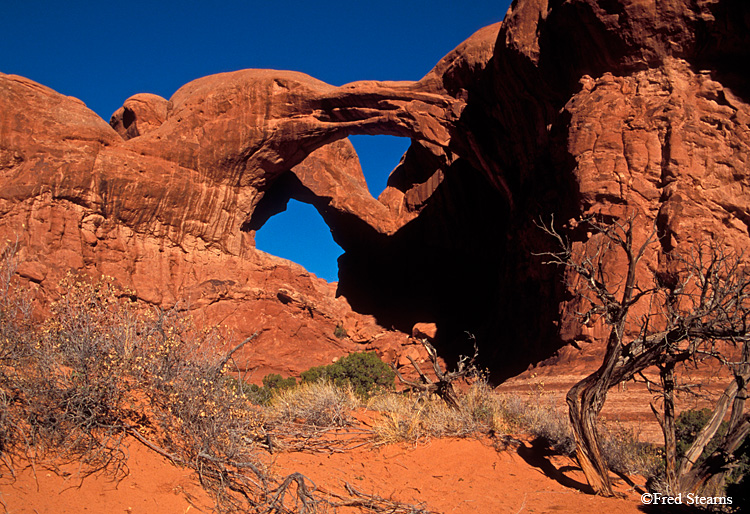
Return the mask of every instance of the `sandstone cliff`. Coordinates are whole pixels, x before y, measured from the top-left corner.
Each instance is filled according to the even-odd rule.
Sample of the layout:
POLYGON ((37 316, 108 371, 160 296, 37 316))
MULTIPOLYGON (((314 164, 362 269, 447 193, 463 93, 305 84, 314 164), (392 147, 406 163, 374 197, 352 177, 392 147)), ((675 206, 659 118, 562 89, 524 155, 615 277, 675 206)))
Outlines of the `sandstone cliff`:
MULTIPOLYGON (((298 72, 246 70, 202 78, 183 86, 170 100, 142 94, 128 99, 107 124, 79 102, 21 77, 0 74, 0 237, 20 239, 24 260, 20 274, 49 296, 66 270, 111 275, 145 301, 165 307, 181 301, 210 322, 230 325, 239 336, 261 330, 257 345, 243 354, 245 366, 271 369, 282 360, 292 372, 366 345, 403 353, 410 327, 417 322, 437 322, 437 338, 446 354, 461 352, 462 331, 476 333, 486 361, 502 378, 549 356, 567 342, 590 340, 596 335, 578 324, 557 270, 543 266, 534 254, 548 246, 533 222, 554 215, 561 221, 592 214, 638 214, 645 224, 657 222, 661 245, 649 258, 654 270, 669 252, 709 236, 740 249, 748 245, 750 130, 749 83, 750 5, 738 0, 518 0, 501 23, 481 30, 449 54, 418 82, 357 82, 336 88, 298 72), (254 232, 291 198, 314 204, 344 250, 337 289, 296 266, 254 249, 254 232), (345 137, 352 134, 386 134, 410 137, 412 143, 379 199, 370 197, 355 152, 345 137), (338 324, 352 337, 341 340, 332 335, 338 324), (312 344, 318 361, 306 359, 312 344)), ((589 235, 572 232, 580 245, 587 245, 589 235)))

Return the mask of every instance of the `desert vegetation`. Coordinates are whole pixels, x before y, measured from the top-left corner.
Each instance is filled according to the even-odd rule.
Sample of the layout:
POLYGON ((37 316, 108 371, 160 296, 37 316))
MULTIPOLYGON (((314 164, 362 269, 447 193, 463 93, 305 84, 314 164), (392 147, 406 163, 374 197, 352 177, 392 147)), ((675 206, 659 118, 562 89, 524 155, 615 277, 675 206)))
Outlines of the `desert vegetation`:
MULTIPOLYGON (((519 447, 527 437, 558 453, 574 456, 578 449, 575 433, 565 413, 540 386, 524 394, 498 394, 492 389, 474 365, 475 355, 460 360, 457 371, 442 371, 435 350, 426 342, 436 376, 431 378, 412 361, 419 378, 399 381, 411 386, 397 392, 396 372, 373 353, 354 353, 328 366, 312 368, 296 379, 273 374, 264 377, 261 385, 245 383, 233 369, 233 354, 253 338, 229 345, 228 335, 215 328, 200 328, 178 307, 165 311, 138 303, 130 292, 119 288, 107 277, 94 280, 69 275, 60 284, 59 295, 41 322, 32 317, 33 291, 18 284, 14 271, 18 263, 17 244, 5 247, 0 262, 0 454, 5 474, 30 462, 44 467, 72 461, 80 465, 82 479, 100 472, 118 480, 129 472, 125 441, 134 440, 182 467, 189 468, 214 498, 216 512, 332 512, 344 506, 366 512, 428 512, 427 508, 363 493, 344 483, 341 493, 321 492, 311 480, 298 472, 279 477, 267 457, 277 452, 312 451, 327 452, 405 442, 416 445, 440 437, 479 437, 500 451, 519 447), (355 422, 357 412, 374 412, 373 422, 364 427, 355 422)), ((633 433, 616 425, 597 424, 597 437, 608 468, 623 474, 639 474, 663 482, 665 477, 664 450, 639 441, 633 433)), ((677 421, 680 448, 694 444, 686 434, 701 434, 705 425, 682 416, 677 421)), ((731 429, 726 423, 720 435, 731 429)))
POLYGON ((664 494, 696 493, 709 497, 724 495, 728 479, 737 480, 743 446, 750 431, 750 417, 744 411, 747 381, 750 377, 750 269, 743 257, 713 242, 698 245, 687 252, 676 250, 665 252, 666 265, 653 273, 653 282, 644 281, 645 257, 655 255, 658 237, 656 224, 651 230, 641 231, 636 215, 624 218, 592 218, 572 223, 564 237, 551 223, 540 227, 554 240, 557 248, 544 254, 550 263, 564 268, 567 283, 576 293, 583 324, 602 323, 608 330, 604 357, 599 368, 572 387, 566 396, 576 445, 576 455, 588 482, 597 493, 611 496, 613 492, 609 477, 611 465, 603 454, 602 438, 596 425, 609 389, 628 380, 643 380, 654 390, 655 401, 650 405, 661 426, 664 438, 665 467, 661 488, 664 494), (707 420, 689 442, 684 437, 679 443, 686 446, 678 457, 675 401, 677 393, 694 394, 702 384, 690 381, 690 374, 679 372, 705 369, 712 365, 726 376, 726 389, 715 400, 707 420), (585 246, 575 239, 585 233, 593 244, 585 246), (652 369, 658 378, 652 379, 645 372, 652 369))
MULTIPOLYGON (((128 473, 125 438, 132 437, 177 465, 192 468, 203 486, 215 497, 217 511, 268 512, 323 512, 338 505, 361 505, 369 512, 419 512, 416 508, 352 492, 348 497, 323 499, 309 480, 298 474, 277 478, 258 455, 272 448, 269 432, 302 417, 316 430, 348 423, 348 412, 356 403, 356 396, 333 384, 311 383, 297 389, 293 398, 276 393, 284 390, 272 377, 265 382, 275 397, 265 409, 248 399, 244 388, 226 372, 232 357, 223 346, 223 334, 214 329, 200 329, 178 308, 166 311, 139 305, 127 291, 121 291, 108 279, 91 280, 69 276, 60 285, 60 294, 42 323, 31 323, 31 292, 16 284, 14 270, 18 262, 15 244, 3 249, 0 271, 0 448, 6 471, 14 473, 15 462, 49 463, 80 462, 82 477, 103 472, 116 479, 128 473)), ((301 436, 289 428, 289 438, 301 436)))

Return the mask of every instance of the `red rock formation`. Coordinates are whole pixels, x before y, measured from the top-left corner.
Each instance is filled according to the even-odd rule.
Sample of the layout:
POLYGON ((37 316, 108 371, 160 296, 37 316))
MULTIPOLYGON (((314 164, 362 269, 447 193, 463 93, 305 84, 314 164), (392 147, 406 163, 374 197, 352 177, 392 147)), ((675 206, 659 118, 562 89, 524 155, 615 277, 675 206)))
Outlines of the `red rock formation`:
MULTIPOLYGON (((657 221, 662 245, 648 259, 655 270, 669 252, 709 236, 741 249, 748 244, 750 133, 748 73, 743 64, 750 58, 750 3, 736 1, 522 0, 514 3, 503 23, 482 30, 460 45, 419 82, 359 82, 335 88, 298 72, 247 70, 202 78, 183 86, 168 102, 152 95, 136 95, 114 114, 111 127, 78 102, 20 77, 0 75, 0 236, 20 235, 26 262, 20 272, 48 292, 67 269, 112 275, 146 301, 168 306, 183 298, 207 320, 231 324, 240 336, 261 329, 258 343, 244 355, 250 367, 292 362, 316 345, 322 362, 362 344, 378 344, 396 352, 408 336, 381 328, 394 326, 406 332, 417 322, 437 323, 436 343, 449 350, 465 329, 476 334, 484 357, 504 376, 548 356, 564 342, 592 338, 575 321, 574 309, 555 269, 544 267, 534 253, 549 247, 533 223, 540 217, 568 220, 592 213, 615 215, 637 212, 646 224, 657 221), (255 250, 253 233, 291 198, 315 204, 345 252, 340 261, 339 298, 330 286, 289 263, 255 250), (344 137, 351 134, 389 134, 414 140, 378 201, 369 196, 354 150, 344 137), (332 335, 339 324, 352 336, 343 342, 332 335)), ((575 234, 579 245, 590 244, 585 234, 575 234)))
POLYGON ((157 95, 142 93, 128 98, 120 109, 111 116, 110 124, 123 139, 131 139, 152 131, 161 126, 167 118, 168 101, 157 95))
MULTIPOLYGON (((470 103, 465 112, 492 135, 481 150, 505 178, 515 210, 524 213, 508 236, 519 244, 514 252, 521 261, 544 243, 535 239, 530 218, 556 216, 564 220, 594 213, 619 216, 638 213, 642 226, 641 239, 657 222, 661 244, 647 260, 652 270, 660 269, 672 249, 685 250, 708 237, 741 250, 748 246, 748 162, 750 150, 748 127, 748 72, 742 64, 750 57, 750 5, 731 1, 691 2, 677 0, 664 2, 576 0, 572 2, 550 1, 517 2, 510 10, 495 47, 493 76, 483 84, 482 100, 476 109, 470 103), (482 113, 494 106, 491 116, 482 113)), ((561 313, 554 326, 564 341, 588 340, 597 335, 578 325, 573 306, 562 300, 567 293, 550 287, 542 288, 542 306, 561 313), (546 302, 545 296, 554 298, 557 308, 546 302)), ((537 284, 544 285, 543 270, 533 268, 504 284, 514 298, 523 297, 523 280, 538 275, 537 284)), ((588 234, 573 234, 582 246, 591 244, 588 234)), ((640 280, 650 284, 648 272, 640 280)))
POLYGON ((210 323, 225 322, 241 337, 256 331, 262 332, 251 350, 244 352, 247 367, 281 367, 297 372, 378 340, 378 346, 399 353, 398 347, 409 343, 408 337, 379 327, 373 318, 352 312, 344 298, 336 298, 334 288, 292 264, 255 250, 252 232, 242 230, 271 183, 284 173, 293 174, 308 194, 327 199, 327 206, 342 214, 361 217, 378 231, 391 232, 397 216, 370 197, 352 145, 340 140, 349 133, 366 132, 373 126, 446 146, 450 124, 460 113, 461 102, 405 84, 361 83, 335 88, 298 73, 251 70, 197 80, 178 91, 168 104, 154 95, 133 97, 113 116, 112 125, 120 135, 79 102, 20 77, 0 76, 3 190, 0 202, 3 235, 22 238, 23 277, 41 285, 42 293, 50 293, 66 270, 110 275, 146 302, 168 307, 183 300, 210 323), (341 325, 351 336, 341 341, 332 334, 341 325))

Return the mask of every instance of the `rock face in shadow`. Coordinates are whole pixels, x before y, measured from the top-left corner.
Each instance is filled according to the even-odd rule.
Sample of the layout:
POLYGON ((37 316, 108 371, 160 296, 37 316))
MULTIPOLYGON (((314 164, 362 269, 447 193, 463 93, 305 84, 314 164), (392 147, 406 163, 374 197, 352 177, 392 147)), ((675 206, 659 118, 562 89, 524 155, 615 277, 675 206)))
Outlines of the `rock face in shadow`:
MULTIPOLYGON (((748 245, 748 159, 750 152, 747 85, 749 72, 741 63, 749 57, 750 6, 739 1, 687 2, 583 1, 569 2, 518 2, 509 12, 495 48, 492 78, 484 83, 481 103, 464 111, 464 120, 475 114, 491 137, 482 147, 488 161, 498 164, 516 201, 510 238, 516 242, 520 260, 541 250, 546 241, 535 241, 534 219, 555 217, 560 225, 566 224, 577 248, 593 247, 597 238, 577 230, 568 221, 595 214, 605 218, 636 216, 640 229, 635 242, 642 242, 656 224, 660 242, 647 257, 640 283, 647 287, 653 283, 652 272, 664 268, 675 251, 686 252, 709 239, 742 251, 748 245)), ((603 340, 602 326, 582 327, 575 313, 581 308, 565 287, 554 293, 560 341, 583 343, 603 340)), ((539 275, 544 297, 554 292, 554 283, 545 282, 544 268, 530 267, 529 276, 539 275)), ((613 283, 622 280, 624 263, 613 260, 610 271, 613 283)), ((522 297, 524 288, 518 288, 513 296, 522 297)), ((557 277, 571 283, 570 277, 557 277)))
MULTIPOLYGON (((568 342, 595 341, 601 328, 581 327, 559 270, 543 265, 537 253, 551 248, 535 224, 554 215, 562 224, 589 215, 640 217, 644 236, 656 222, 661 243, 648 258, 651 271, 659 268, 671 252, 710 238, 740 249, 748 245, 750 133, 747 66, 750 50, 750 7, 743 1, 521 0, 514 3, 503 22, 481 30, 460 45, 419 82, 358 82, 336 88, 301 73, 249 69, 202 78, 183 86, 169 101, 148 94, 129 98, 107 124, 79 102, 21 77, 0 74, 0 237, 19 237, 25 262, 19 272, 48 297, 67 270, 111 275, 145 301, 165 307, 183 299, 207 321, 231 325, 239 337, 260 330, 258 344, 244 353, 245 367, 294 371, 368 345, 394 358, 413 348, 407 335, 416 322, 437 323, 436 341, 446 357, 466 352, 464 330, 476 334, 485 363, 502 379, 548 357, 568 342), (337 290, 293 264, 255 250, 254 233, 292 198, 315 205, 344 251, 337 290), (356 154, 345 137, 355 134, 384 134, 408 137, 413 141, 378 200, 370 197, 356 154), (340 339, 332 335, 339 324, 351 337, 340 339)), ((582 246, 594 243, 570 223, 570 235, 582 246)))

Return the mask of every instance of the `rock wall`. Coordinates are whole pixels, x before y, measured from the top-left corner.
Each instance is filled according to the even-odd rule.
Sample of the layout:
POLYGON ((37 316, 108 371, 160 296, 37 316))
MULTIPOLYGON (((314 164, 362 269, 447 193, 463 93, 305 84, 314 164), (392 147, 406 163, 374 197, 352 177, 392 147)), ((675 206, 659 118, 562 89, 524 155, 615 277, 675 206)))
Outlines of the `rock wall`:
MULTIPOLYGON (((0 237, 20 237, 25 259, 20 275, 39 286, 41 297, 52 295, 59 278, 68 270, 111 275, 145 301, 166 307, 182 300, 206 320, 230 324, 239 336, 261 330, 257 345, 244 354, 245 366, 272 369, 283 359, 289 372, 329 360, 361 346, 378 347, 392 358, 415 349, 407 334, 416 322, 437 323, 436 341, 447 358, 465 352, 463 331, 476 334, 486 364, 502 379, 550 356, 566 344, 597 340, 597 332, 578 324, 565 278, 534 255, 550 247, 535 224, 540 219, 574 220, 590 214, 617 216, 637 214, 645 232, 656 222, 661 243, 648 258, 650 272, 658 269, 670 253, 709 237, 740 249, 748 244, 750 129, 749 93, 750 4, 739 0, 520 0, 513 3, 503 23, 482 29, 444 58, 418 82, 357 82, 336 88, 300 73, 248 69, 202 78, 183 86, 170 100, 142 94, 127 100, 108 125, 80 103, 21 77, 0 74, 0 237), (281 211, 291 197, 315 205, 343 249, 337 289, 289 262, 266 255, 254 248, 254 233, 271 216, 281 211), (355 152, 345 137, 354 134, 388 134, 412 138, 412 143, 378 200, 369 195, 355 152), (332 336, 337 325, 346 328, 349 339, 332 336), (315 347, 316 363, 304 358, 315 347)), ((594 244, 571 223, 567 225, 578 246, 594 244)))
MULTIPOLYGON (((548 1, 516 2, 508 13, 495 48, 493 74, 483 85, 482 99, 475 110, 467 107, 463 115, 474 114, 491 138, 481 147, 488 160, 498 165, 516 206, 510 235, 519 259, 527 258, 544 246, 532 224, 535 219, 573 220, 593 214, 620 217, 636 215, 641 228, 636 240, 642 241, 656 223, 660 245, 648 256, 641 283, 652 284, 652 273, 665 266, 671 251, 688 251, 700 242, 711 239, 741 251, 748 246, 748 160, 750 153, 748 126, 748 70, 743 64, 749 57, 750 4, 736 1, 578 1, 569 2, 548 1)), ((583 327, 577 321, 575 302, 569 302, 572 291, 554 286, 572 277, 545 277, 543 269, 531 267, 527 276, 543 287, 545 299, 553 295, 560 343, 601 341, 601 327, 583 327)), ((577 232, 571 222, 568 234, 580 248, 596 244, 590 234, 577 232)), ((522 298, 525 288, 512 282, 500 286, 522 298)), ((620 263, 612 263, 612 280, 622 275, 620 263)))

